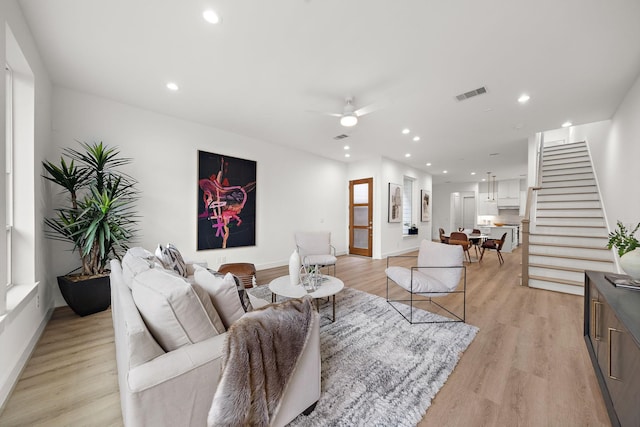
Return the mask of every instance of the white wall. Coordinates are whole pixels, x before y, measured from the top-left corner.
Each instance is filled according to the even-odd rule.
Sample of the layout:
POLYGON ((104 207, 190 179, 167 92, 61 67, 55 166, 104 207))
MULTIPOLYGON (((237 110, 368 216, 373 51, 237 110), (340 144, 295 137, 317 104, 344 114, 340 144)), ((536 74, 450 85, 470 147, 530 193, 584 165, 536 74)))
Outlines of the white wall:
POLYGON ((610 229, 614 229, 617 220, 627 223, 640 223, 640 193, 638 186, 640 179, 640 76, 628 93, 611 120, 610 130, 605 138, 589 139, 589 145, 598 179, 603 201, 606 211, 608 224, 610 229))
MULTIPOLYGON (((15 0, 5 0, 0 3, 0 62, 5 63, 10 60, 6 49, 7 39, 6 26, 10 27, 11 32, 15 38, 33 76, 35 114, 34 133, 34 143, 32 147, 25 147, 34 163, 15 165, 28 172, 19 179, 33 188, 17 188, 21 197, 28 197, 26 203, 31 210, 20 218, 27 234, 18 237, 23 240, 20 255, 20 267, 28 269, 16 276, 21 281, 9 291, 7 297, 8 313, 0 318, 0 407, 4 404, 45 325, 53 308, 53 290, 57 285, 48 274, 50 269, 49 262, 48 242, 43 238, 42 221, 48 209, 46 196, 43 191, 43 181, 41 177, 41 161, 47 156, 51 125, 51 84, 27 25, 15 0), (27 253, 22 252, 22 248, 26 248, 27 253), (28 278, 29 283, 24 282, 28 278)), ((5 135, 5 86, 3 82, 0 91, 0 134, 5 135)), ((5 220, 5 173, 0 175, 0 220, 5 220)), ((0 285, 6 284, 6 253, 0 248, 0 285)), ((0 233, 0 247, 5 248, 5 233, 0 233)), ((0 164, 4 165, 4 147, 0 156, 0 164)))
MULTIPOLYGON (((297 230, 326 230, 332 232, 332 242, 339 254, 347 252, 347 193, 346 164, 202 125, 143 110, 94 96, 56 87, 54 91, 53 113, 53 141, 57 149, 77 145, 76 140, 88 142, 99 141, 119 147, 122 155, 133 159, 128 172, 139 181, 141 196, 137 209, 141 217, 139 245, 152 250, 160 243, 173 242, 187 259, 206 260, 213 269, 225 262, 252 262, 260 269, 286 264, 291 253, 295 248, 293 233, 297 230), (257 161, 256 214, 256 246, 250 247, 197 251, 197 217, 198 211, 197 150, 201 150, 257 161)), ((63 274, 78 266, 77 256, 67 256, 54 263, 52 274, 63 274)))
POLYGON ((380 187, 381 193, 378 198, 381 203, 378 212, 380 219, 379 223, 381 234, 381 258, 391 255, 417 249, 422 239, 431 240, 434 208, 432 211, 432 221, 426 223, 420 222, 420 190, 432 191, 432 178, 429 174, 406 165, 386 158, 382 158, 380 187), (412 202, 414 222, 420 231, 418 235, 403 236, 402 223, 388 223, 388 183, 403 185, 404 176, 414 179, 412 202))

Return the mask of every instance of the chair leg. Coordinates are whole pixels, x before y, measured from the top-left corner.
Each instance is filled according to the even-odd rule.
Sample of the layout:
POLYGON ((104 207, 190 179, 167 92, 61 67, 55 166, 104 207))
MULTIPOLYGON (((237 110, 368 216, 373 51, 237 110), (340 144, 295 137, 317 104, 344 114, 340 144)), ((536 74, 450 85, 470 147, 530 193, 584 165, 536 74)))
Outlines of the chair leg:
POLYGON ((480 257, 479 261, 482 261, 484 254, 485 250, 484 246, 481 251, 480 257))
POLYGON ((497 251, 499 262, 502 266, 503 262, 504 264, 504 260, 502 255, 500 251, 498 249, 497 251))

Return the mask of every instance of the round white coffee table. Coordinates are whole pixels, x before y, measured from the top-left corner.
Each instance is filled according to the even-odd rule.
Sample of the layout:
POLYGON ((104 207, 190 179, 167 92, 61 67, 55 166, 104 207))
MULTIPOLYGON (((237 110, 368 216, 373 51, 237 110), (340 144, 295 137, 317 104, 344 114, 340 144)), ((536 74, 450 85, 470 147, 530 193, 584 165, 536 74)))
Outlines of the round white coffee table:
POLYGON ((292 298, 299 298, 308 295, 316 299, 316 305, 318 308, 318 303, 317 299, 331 296, 333 300, 333 316, 332 321, 335 321, 335 295, 344 288, 344 283, 338 278, 331 276, 324 276, 320 286, 314 292, 308 292, 301 284, 293 285, 292 286, 289 275, 276 278, 269 283, 269 288, 272 293, 272 302, 276 302, 276 295, 292 298))

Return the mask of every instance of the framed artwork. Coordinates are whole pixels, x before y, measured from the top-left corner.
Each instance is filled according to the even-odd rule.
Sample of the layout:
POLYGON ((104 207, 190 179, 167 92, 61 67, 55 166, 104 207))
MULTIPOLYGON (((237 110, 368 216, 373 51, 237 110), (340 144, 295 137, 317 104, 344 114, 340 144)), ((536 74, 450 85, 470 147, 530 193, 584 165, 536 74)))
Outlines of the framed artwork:
POLYGON ((425 190, 421 190, 421 222, 429 222, 431 219, 431 193, 425 190))
POLYGON ((224 155, 206 152, 198 150, 198 191, 197 210, 198 214, 197 231, 197 250, 220 249, 235 247, 255 246, 256 216, 256 162, 224 155))
POLYGON ((401 222, 402 218, 402 186, 397 184, 389 183, 388 216, 388 223, 397 223, 401 222))

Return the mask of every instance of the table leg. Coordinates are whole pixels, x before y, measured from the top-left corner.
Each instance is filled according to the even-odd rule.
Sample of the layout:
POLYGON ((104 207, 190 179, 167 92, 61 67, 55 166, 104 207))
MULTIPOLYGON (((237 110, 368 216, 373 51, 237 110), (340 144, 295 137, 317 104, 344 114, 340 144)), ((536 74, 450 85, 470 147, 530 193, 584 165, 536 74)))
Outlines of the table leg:
POLYGON ((335 310, 335 293, 333 296, 333 317, 332 322, 335 322, 336 315, 335 310))
POLYGON ((272 293, 272 303, 275 303, 276 301, 276 294, 274 293, 272 293))

